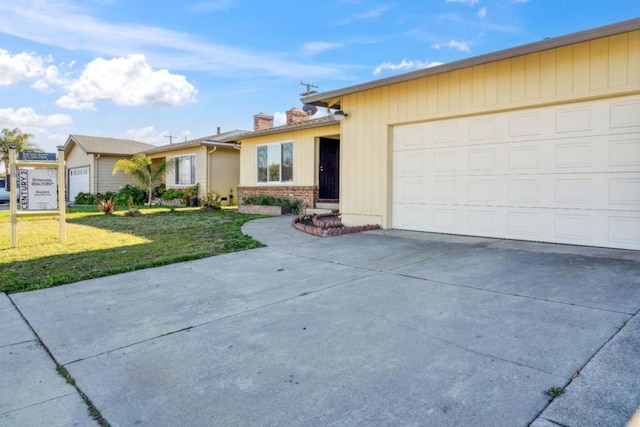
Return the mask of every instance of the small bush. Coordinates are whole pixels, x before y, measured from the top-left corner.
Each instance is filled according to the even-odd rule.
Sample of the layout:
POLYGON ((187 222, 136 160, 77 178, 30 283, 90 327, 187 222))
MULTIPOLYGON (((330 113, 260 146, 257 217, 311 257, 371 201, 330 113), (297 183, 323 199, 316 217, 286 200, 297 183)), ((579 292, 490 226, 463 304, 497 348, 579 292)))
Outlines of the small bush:
POLYGON ((124 213, 124 216, 130 217, 134 217, 141 216, 142 214, 139 210, 134 208, 130 208, 129 210, 124 213))
POLYGON ((79 205, 94 205, 97 203, 97 199, 95 195, 88 193, 80 192, 75 196, 74 200, 74 204, 79 205))
POLYGON ((111 199, 101 199, 97 201, 98 209, 106 215, 109 215, 113 213, 115 209, 115 205, 113 199, 109 198, 111 199))
POLYGON ((247 196, 242 199, 242 205, 278 206, 282 207, 284 212, 287 213, 299 214, 304 208, 303 203, 297 200, 293 200, 285 199, 277 197, 272 197, 265 195, 250 195, 252 196, 247 196))
POLYGON ((172 188, 170 188, 165 191, 162 195, 162 199, 165 200, 172 200, 177 198, 179 199, 183 199, 186 197, 185 193, 179 190, 172 188))
POLYGON ((206 194, 201 198, 201 203, 204 209, 205 208, 213 208, 215 209, 220 208, 221 202, 221 195, 215 192, 210 192, 206 194))
POLYGON ((160 185, 154 188, 153 192, 153 196, 156 197, 162 197, 162 196, 166 191, 166 185, 163 183, 160 184, 160 185))
POLYGON ((119 190, 118 194, 114 199, 115 204, 119 206, 129 206, 127 207, 144 205, 147 200, 147 196, 145 192, 141 189, 133 185, 127 184, 119 190))

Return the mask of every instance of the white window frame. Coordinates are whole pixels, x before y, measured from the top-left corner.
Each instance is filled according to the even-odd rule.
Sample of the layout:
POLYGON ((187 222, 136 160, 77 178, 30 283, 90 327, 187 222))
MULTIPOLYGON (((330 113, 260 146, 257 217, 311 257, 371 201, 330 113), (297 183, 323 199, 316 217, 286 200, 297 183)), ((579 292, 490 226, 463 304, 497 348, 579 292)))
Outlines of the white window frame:
POLYGON ((292 140, 287 140, 278 142, 256 145, 256 183, 259 185, 267 185, 290 184, 294 183, 293 171, 294 145, 292 140), (288 144, 291 146, 291 154, 290 179, 283 179, 284 166, 282 157, 283 151, 283 147, 288 144), (269 170, 270 151, 273 153, 278 153, 279 157, 279 164, 278 179, 276 180, 270 175, 269 170), (260 150, 266 148, 267 159, 266 172, 266 180, 261 180, 260 167, 260 150))
POLYGON ((174 157, 174 186, 191 186, 195 185, 196 181, 196 154, 187 154, 174 157), (189 177, 189 182, 180 182, 180 163, 187 158, 188 158, 190 166, 189 177))

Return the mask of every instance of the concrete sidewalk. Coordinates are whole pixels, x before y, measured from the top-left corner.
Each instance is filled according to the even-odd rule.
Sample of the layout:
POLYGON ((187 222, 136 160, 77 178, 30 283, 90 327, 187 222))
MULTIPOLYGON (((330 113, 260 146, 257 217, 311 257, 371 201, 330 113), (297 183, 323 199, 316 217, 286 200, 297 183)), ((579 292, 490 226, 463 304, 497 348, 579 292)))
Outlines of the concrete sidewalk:
POLYGON ((0 390, 0 426, 87 426, 96 424, 89 416, 86 405, 74 387, 66 383, 65 379, 56 372, 56 365, 6 295, 0 293, 0 367, 0 390))
MULTIPOLYGON (((293 230, 287 217, 248 222, 243 230, 269 247, 107 277, 10 297, 57 361, 69 371, 83 391, 112 426, 305 425, 529 425, 625 425, 640 403, 640 261, 634 252, 384 230, 330 238, 318 238, 293 230), (567 386, 566 393, 549 404, 546 389, 567 386)), ((68 426, 92 423, 77 392, 55 373, 55 366, 7 298, 3 296, 0 351, 30 342, 41 362, 17 363, 2 353, 4 365, 29 369, 49 388, 63 387, 52 399, 77 399, 68 409, 56 407, 68 426), (78 407, 86 418, 77 418, 78 407)), ((30 402, 11 406, 0 400, 0 425, 41 425, 40 419, 24 417, 17 423, 7 416, 29 406, 33 414, 46 413, 48 398, 34 398, 30 402)), ((2 381, 3 389, 28 390, 29 383, 18 373, 2 381)))

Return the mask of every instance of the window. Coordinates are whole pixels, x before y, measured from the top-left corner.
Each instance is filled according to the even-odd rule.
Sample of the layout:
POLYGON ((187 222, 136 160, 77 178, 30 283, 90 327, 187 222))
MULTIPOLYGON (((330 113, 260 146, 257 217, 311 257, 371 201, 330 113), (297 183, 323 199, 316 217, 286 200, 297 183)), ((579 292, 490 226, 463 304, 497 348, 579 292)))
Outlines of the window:
POLYGON ((195 185, 195 155, 187 155, 175 158, 175 185, 195 185))
POLYGON ((257 175, 259 183, 276 182, 293 182, 293 143, 290 142, 286 143, 281 143, 257 146, 257 175))

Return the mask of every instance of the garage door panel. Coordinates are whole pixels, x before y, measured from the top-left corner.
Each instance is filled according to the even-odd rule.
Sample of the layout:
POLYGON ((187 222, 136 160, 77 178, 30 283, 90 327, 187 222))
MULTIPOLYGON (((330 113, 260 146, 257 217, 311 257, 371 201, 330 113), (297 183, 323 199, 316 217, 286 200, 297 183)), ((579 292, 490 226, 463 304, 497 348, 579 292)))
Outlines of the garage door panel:
POLYGON ((636 170, 640 169, 640 138, 636 135, 612 137, 609 142, 608 153, 604 152, 600 153, 602 158, 608 158, 608 166, 612 169, 617 171, 636 170))
POLYGON ((640 215, 635 215, 619 213, 611 215, 608 219, 608 227, 606 228, 608 231, 608 240, 619 245, 619 247, 632 249, 636 249, 640 248, 640 215))
POLYGON ((640 111, 640 96, 614 100, 601 100, 587 103, 440 121, 411 126, 411 132, 405 133, 401 126, 394 130, 392 227, 397 228, 483 236, 640 249, 640 132, 634 131, 640 119, 634 115, 640 111), (396 140, 405 134, 420 135, 421 144, 403 144, 396 140))
POLYGON ((86 167, 72 168, 68 170, 68 193, 69 201, 73 201, 77 195, 81 192, 87 193, 90 192, 90 177, 89 173, 90 169, 87 165, 86 167))
MULTIPOLYGON (((632 128, 636 128, 640 127, 640 100, 634 99, 633 100, 629 100, 614 102, 611 104, 610 111, 610 127, 613 129, 632 128)), ((639 129, 632 129, 637 131, 639 129)))

